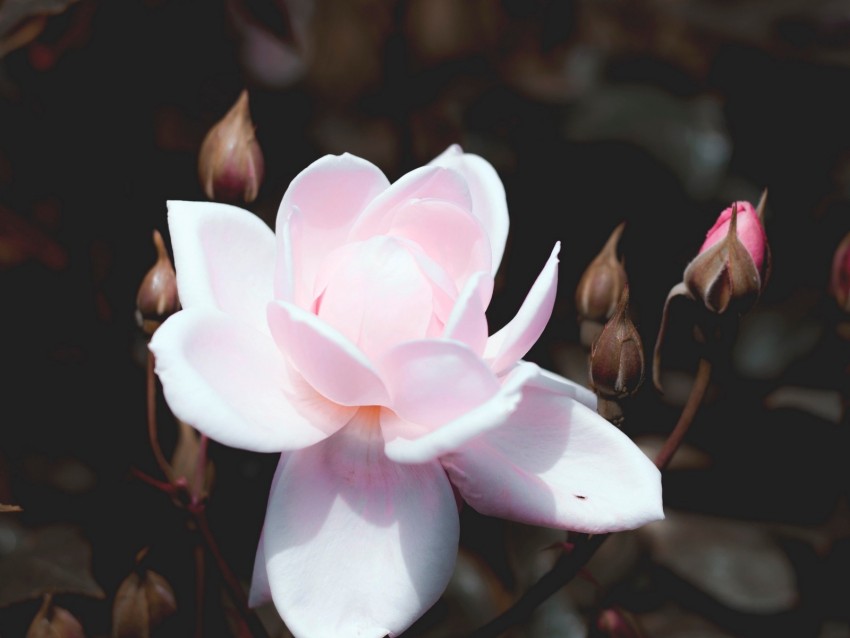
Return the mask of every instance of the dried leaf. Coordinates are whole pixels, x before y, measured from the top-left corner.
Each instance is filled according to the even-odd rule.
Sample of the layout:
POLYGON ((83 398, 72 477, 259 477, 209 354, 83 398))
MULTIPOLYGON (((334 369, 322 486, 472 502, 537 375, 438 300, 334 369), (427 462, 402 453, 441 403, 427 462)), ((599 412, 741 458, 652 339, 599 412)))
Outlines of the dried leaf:
POLYGON ((8 550, 0 555, 0 609, 21 601, 37 599, 48 593, 71 593, 100 598, 104 598, 104 593, 95 581, 91 573, 91 548, 77 528, 67 525, 56 525, 34 530, 27 530, 17 525, 9 525, 4 529, 9 532, 10 541, 8 550))

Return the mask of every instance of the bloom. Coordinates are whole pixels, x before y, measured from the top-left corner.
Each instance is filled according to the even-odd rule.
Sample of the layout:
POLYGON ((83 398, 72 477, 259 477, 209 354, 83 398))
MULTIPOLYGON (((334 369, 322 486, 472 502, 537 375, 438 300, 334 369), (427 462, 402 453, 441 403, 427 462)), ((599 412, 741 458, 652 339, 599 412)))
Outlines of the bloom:
POLYGON ((252 584, 251 603, 272 599, 295 636, 379 636, 399 634, 440 597, 451 575, 458 542, 458 514, 453 488, 480 513, 592 533, 625 529, 662 517, 659 472, 627 437, 592 411, 596 398, 584 388, 521 360, 540 335, 552 311, 557 279, 557 244, 513 321, 489 337, 485 313, 509 228, 504 190, 495 170, 483 159, 453 146, 432 162, 391 184, 376 166, 350 155, 322 157, 293 179, 281 203, 274 234, 252 214, 223 204, 171 202, 168 214, 183 310, 166 321, 150 342, 166 398, 176 415, 221 443, 250 450, 283 452, 272 486, 252 584))

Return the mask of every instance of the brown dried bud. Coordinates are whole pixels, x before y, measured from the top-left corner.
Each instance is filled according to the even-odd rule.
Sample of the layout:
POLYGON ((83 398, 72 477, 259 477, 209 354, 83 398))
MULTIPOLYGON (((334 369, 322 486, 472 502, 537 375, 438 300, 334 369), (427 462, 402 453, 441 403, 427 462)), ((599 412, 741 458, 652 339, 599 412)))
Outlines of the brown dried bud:
POLYGON ((622 291, 627 282, 627 277, 621 261, 617 256, 617 246, 625 225, 621 223, 615 229, 600 252, 589 265, 581 277, 576 292, 576 305, 580 319, 588 319, 602 323, 608 320, 615 310, 622 291))
POLYGON ((699 254, 687 267, 684 273, 684 282, 691 295, 702 302, 710 312, 722 314, 731 308, 740 315, 752 308, 761 292, 763 282, 761 271, 767 247, 763 229, 756 210, 744 201, 734 204, 721 215, 708 237, 699 254), (744 217, 741 221, 745 224, 743 237, 739 235, 739 217, 744 217))
POLYGON ((841 242, 836 250, 833 258, 830 282, 830 292, 836 301, 840 309, 846 313, 850 313, 850 234, 849 232, 841 242))
POLYGON ((113 617, 112 638, 146 638, 165 620, 176 612, 177 608, 174 593, 168 582, 161 575, 146 569, 131 573, 121 584, 116 594, 113 606, 113 617))
POLYGON ((251 203, 256 199, 264 174, 264 162, 261 150, 255 136, 255 129, 251 119, 247 91, 243 90, 235 104, 226 115, 209 130, 200 148, 198 167, 200 182, 208 199, 236 203, 251 203))
POLYGON ((162 238, 159 232, 155 230, 153 234, 153 239, 157 253, 157 261, 145 276, 137 294, 137 322, 148 335, 152 335, 162 322, 179 309, 179 303, 175 271, 169 258, 162 238))
POLYGON ((617 399, 626 397, 634 393, 644 381, 644 356, 641 338, 629 316, 628 307, 629 292, 627 284, 623 290, 620 301, 614 314, 604 327, 591 352, 590 369, 590 382, 596 393, 604 398, 617 399))
POLYGON ((83 628, 74 616, 68 611, 53 604, 51 595, 46 595, 41 607, 32 622, 27 632, 26 638, 85 638, 83 628))

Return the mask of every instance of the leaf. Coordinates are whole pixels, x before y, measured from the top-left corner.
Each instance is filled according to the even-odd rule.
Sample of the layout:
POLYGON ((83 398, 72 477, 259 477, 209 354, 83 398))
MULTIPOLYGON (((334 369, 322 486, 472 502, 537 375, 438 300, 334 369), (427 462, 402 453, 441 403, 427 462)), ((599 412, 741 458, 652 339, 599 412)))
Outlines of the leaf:
POLYGON ((19 512, 23 511, 21 507, 16 505, 9 505, 0 503, 0 513, 4 513, 19 512))
POLYGON ((724 604, 738 611, 763 614, 776 613, 790 609, 798 600, 795 575, 789 559, 769 533, 749 523, 700 515, 669 512, 666 519, 645 526, 638 532, 648 539, 654 560, 724 604))
POLYGON ((58 593, 72 593, 103 599, 104 593, 91 575, 91 548, 78 529, 68 525, 55 525, 29 531, 18 525, 8 525, 5 530, 12 539, 8 544, 9 549, 0 545, 0 608, 24 601, 40 598, 45 594, 58 593))

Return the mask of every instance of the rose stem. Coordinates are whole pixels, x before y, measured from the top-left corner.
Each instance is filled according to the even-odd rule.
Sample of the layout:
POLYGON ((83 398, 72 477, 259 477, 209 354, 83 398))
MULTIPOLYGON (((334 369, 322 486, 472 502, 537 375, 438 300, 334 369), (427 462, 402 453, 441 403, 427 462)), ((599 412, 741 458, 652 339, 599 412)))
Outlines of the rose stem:
POLYGON ((156 382, 154 370, 154 366, 155 362, 153 353, 149 351, 147 358, 147 417, 148 433, 152 450, 158 466, 169 482, 173 480, 171 469, 162 452, 158 439, 158 435, 156 411, 156 382))
POLYGON ((202 543, 196 543, 194 548, 195 568, 195 595, 196 601, 195 638, 203 638, 204 634, 203 629, 204 618, 205 568, 205 555, 202 543))
MULTIPOLYGON (((471 634, 471 638, 487 638, 499 636, 509 628, 528 618, 535 609, 570 581, 586 564, 610 534, 580 535, 571 551, 562 553, 550 571, 545 574, 520 597, 511 607, 491 621, 471 634)), ((655 460, 655 464, 661 471, 665 470, 682 441, 694 418, 707 390, 711 374, 711 363, 705 358, 701 358, 696 377, 685 405, 678 421, 655 460)))
POLYGON ((200 502, 204 497, 204 492, 207 462, 208 437, 201 433, 199 442, 198 457, 195 469, 194 483, 191 487, 192 491, 192 498, 195 503, 200 502))
POLYGON ((240 615, 249 627, 252 635, 264 638, 268 638, 268 634, 256 614, 249 608, 247 599, 241 585, 222 554, 208 524, 203 504, 199 507, 190 507, 189 510, 192 514, 195 522, 207 549, 214 559, 228 591, 240 615))
POLYGON ((662 471, 667 467, 675 453, 681 444, 699 408, 709 384, 712 366, 708 358, 702 357, 699 362, 697 373, 688 398, 678 421, 676 425, 653 462, 662 471))

